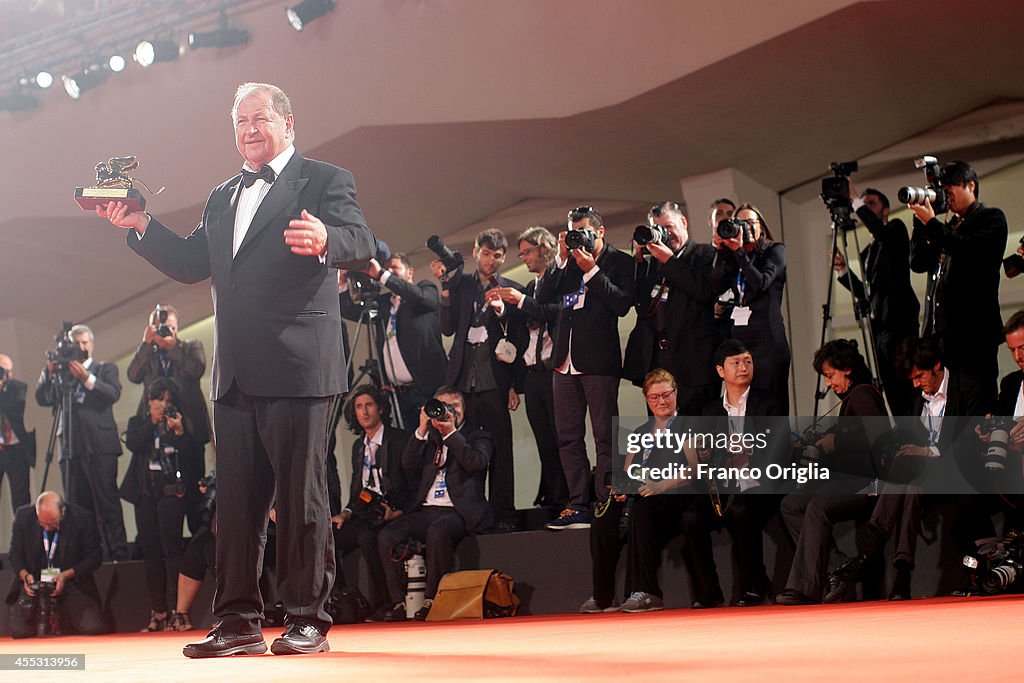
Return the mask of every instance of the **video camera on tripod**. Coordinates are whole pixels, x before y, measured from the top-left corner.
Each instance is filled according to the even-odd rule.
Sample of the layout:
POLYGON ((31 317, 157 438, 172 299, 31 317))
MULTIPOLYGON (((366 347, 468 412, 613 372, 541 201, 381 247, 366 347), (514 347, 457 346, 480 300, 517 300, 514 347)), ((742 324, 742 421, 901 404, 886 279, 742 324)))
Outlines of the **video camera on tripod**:
POLYGON ((852 203, 850 197, 850 191, 849 176, 858 170, 859 166, 858 161, 848 161, 846 162, 831 162, 830 169, 833 173, 833 177, 827 177, 822 180, 820 196, 829 211, 835 226, 843 230, 851 230, 857 227, 852 217, 852 203))
POLYGON ((88 354, 85 350, 81 349, 73 337, 71 331, 74 325, 68 321, 63 321, 61 331, 53 337, 57 345, 46 353, 47 361, 54 364, 54 374, 63 379, 67 379, 70 373, 69 366, 71 362, 83 362, 87 360, 88 354))

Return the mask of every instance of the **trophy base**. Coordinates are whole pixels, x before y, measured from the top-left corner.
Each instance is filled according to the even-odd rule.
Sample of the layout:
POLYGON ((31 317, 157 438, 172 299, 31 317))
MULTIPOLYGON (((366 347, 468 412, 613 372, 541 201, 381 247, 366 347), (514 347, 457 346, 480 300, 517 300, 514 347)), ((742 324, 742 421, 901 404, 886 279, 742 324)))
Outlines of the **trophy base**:
POLYGON ((137 188, 84 188, 78 187, 75 191, 75 200, 84 211, 95 211, 96 206, 105 206, 109 202, 120 202, 127 205, 130 212, 136 212, 143 211, 145 207, 145 198, 137 188))

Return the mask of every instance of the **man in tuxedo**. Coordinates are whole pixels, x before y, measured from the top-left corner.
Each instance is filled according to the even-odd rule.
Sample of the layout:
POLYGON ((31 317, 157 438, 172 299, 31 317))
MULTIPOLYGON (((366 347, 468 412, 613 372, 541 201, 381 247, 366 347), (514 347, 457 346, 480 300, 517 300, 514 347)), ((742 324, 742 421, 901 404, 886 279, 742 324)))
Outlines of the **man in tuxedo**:
POLYGON ((653 206, 648 216, 649 225, 663 230, 666 240, 657 239, 645 245, 636 244, 635 301, 637 320, 627 344, 623 375, 635 384, 641 385, 647 373, 655 368, 667 369, 678 381, 677 407, 680 415, 699 415, 704 406, 719 396, 720 381, 715 372, 715 350, 719 342, 714 316, 715 295, 709 282, 716 250, 709 244, 698 244, 690 238, 687 220, 676 202, 663 202, 653 206))
MULTIPOLYGON (((93 512, 96 516, 109 559, 119 561, 128 560, 127 544, 120 499, 117 490, 117 458, 123 452, 111 406, 119 399, 121 391, 118 369, 114 363, 94 361, 94 335, 90 328, 82 324, 73 326, 68 333, 84 359, 68 361, 66 373, 71 380, 62 390, 72 392, 70 422, 62 418, 64 425, 71 427, 71 443, 63 438, 60 468, 64 487, 68 500, 93 512), (62 449, 69 445, 70 451, 62 449)), ((55 375, 58 369, 55 361, 49 361, 39 377, 34 393, 39 406, 60 405, 61 397, 55 375)))
POLYGON ((959 389, 962 415, 983 415, 993 412, 996 403, 998 372, 997 351, 1004 338, 999 308, 999 285, 1001 278, 1001 264, 1007 240, 1007 222, 1004 214, 999 208, 987 207, 979 202, 980 184, 976 171, 965 161, 953 161, 943 166, 940 177, 953 217, 947 224, 938 219, 929 201, 909 206, 915 215, 910 255, 913 272, 929 273, 929 285, 926 300, 924 335, 936 335, 941 341, 945 366, 955 375, 959 389))
POLYGON ((64 501, 57 492, 47 491, 39 495, 34 506, 24 505, 16 511, 9 559, 15 576, 8 591, 6 602, 10 605, 9 630, 13 638, 34 637, 39 610, 38 584, 50 584, 50 591, 64 624, 80 635, 95 635, 105 631, 101 614, 99 594, 92 575, 100 566, 102 553, 93 515, 82 507, 64 501))
POLYGON ((334 580, 335 564, 327 498, 325 455, 330 412, 336 395, 346 391, 336 267, 363 267, 374 254, 375 242, 356 201, 353 174, 330 164, 304 158, 294 149, 294 118, 288 97, 276 86, 250 82, 239 87, 231 110, 237 147, 245 162, 241 172, 212 190, 199 226, 183 239, 145 212, 131 212, 119 201, 97 208, 98 214, 127 229, 127 245, 171 278, 188 284, 211 278, 215 309, 216 344, 211 387, 218 454, 217 561, 216 625, 204 640, 184 647, 189 658, 266 652, 260 625, 264 604, 257 584, 269 512, 276 498, 278 595, 285 609, 287 629, 270 647, 275 654, 298 654, 328 651, 326 635, 332 621, 324 608, 334 580))
POLYGON ((559 308, 553 340, 553 394, 556 410, 560 458, 569 489, 568 505, 557 518, 546 525, 551 530, 589 528, 591 520, 588 490, 591 469, 585 446, 586 416, 589 409, 597 461, 594 486, 597 499, 602 502, 608 498, 612 465, 613 419, 618 413, 618 388, 623 367, 617 320, 629 313, 634 297, 634 260, 605 241, 603 218, 592 206, 579 206, 568 213, 567 226, 573 233, 573 243, 578 236, 593 246, 582 243, 571 250, 566 243, 568 231, 559 233, 559 249, 554 266, 538 286, 537 299, 542 305, 557 304, 559 308))
POLYGON ((402 454, 409 439, 409 432, 391 427, 389 420, 390 406, 374 386, 366 384, 355 388, 345 399, 344 417, 349 429, 359 437, 353 444, 351 457, 352 473, 348 504, 332 517, 338 573, 336 586, 344 585, 345 579, 341 569, 341 555, 360 547, 368 570, 371 608, 390 608, 383 570, 377 550, 377 538, 383 526, 401 517, 415 503, 411 498, 412 486, 401 462, 402 454), (379 503, 374 501, 374 495, 384 497, 379 503))
POLYGON ((918 335, 919 302, 910 282, 910 240, 906 225, 899 219, 889 220, 890 206, 888 198, 878 190, 869 187, 859 198, 851 179, 850 184, 850 197, 854 209, 862 224, 869 230, 873 239, 862 251, 859 256, 866 283, 849 270, 842 254, 837 251, 833 260, 833 267, 839 276, 839 283, 853 292, 858 304, 865 306, 870 320, 876 354, 876 366, 893 415, 906 415, 912 399, 912 387, 896 366, 896 355, 902 340, 918 335))
POLYGON ((12 359, 8 355, 0 354, 0 481, 6 475, 9 487, 12 511, 30 502, 29 483, 29 468, 34 466, 35 454, 34 432, 30 434, 26 430, 24 424, 24 413, 28 385, 14 378, 14 368, 12 359))
POLYGON ((472 274, 456 271, 448 274, 440 261, 431 262, 433 273, 442 281, 440 318, 442 335, 454 336, 444 382, 459 389, 465 398, 466 431, 486 430, 493 436, 494 454, 490 461, 488 499, 495 514, 497 531, 513 531, 516 527, 511 412, 519 408, 519 395, 522 391, 524 367, 522 357, 526 342, 526 325, 519 309, 506 305, 500 295, 500 288, 519 288, 518 284, 498 274, 507 252, 507 240, 499 230, 487 229, 477 235, 472 252, 477 268, 472 274))
POLYGON ((411 472, 421 472, 409 510, 382 530, 378 537, 378 549, 393 607, 384 616, 387 621, 405 620, 404 595, 400 564, 391 560, 393 547, 400 542, 411 537, 426 544, 427 575, 424 606, 415 614, 416 621, 426 619, 443 575, 453 569, 455 549, 460 540, 469 534, 480 533, 492 525, 492 512, 484 497, 484 481, 494 445, 489 433, 481 429, 470 431, 466 428, 464 398, 459 390, 450 386, 440 387, 434 397, 445 406, 444 417, 431 419, 422 408, 418 425, 402 456, 402 465, 411 472))
MULTIPOLYGON (((377 315, 376 350, 386 376, 382 378, 396 393, 401 413, 403 427, 409 429, 418 423, 419 409, 443 382, 447 360, 441 339, 438 294, 437 286, 428 280, 415 281, 415 272, 406 254, 398 252, 391 255, 383 265, 373 258, 364 273, 380 281, 385 289, 375 300, 377 315)), ((354 302, 346 287, 340 297, 343 318, 359 322, 366 304, 354 302)))

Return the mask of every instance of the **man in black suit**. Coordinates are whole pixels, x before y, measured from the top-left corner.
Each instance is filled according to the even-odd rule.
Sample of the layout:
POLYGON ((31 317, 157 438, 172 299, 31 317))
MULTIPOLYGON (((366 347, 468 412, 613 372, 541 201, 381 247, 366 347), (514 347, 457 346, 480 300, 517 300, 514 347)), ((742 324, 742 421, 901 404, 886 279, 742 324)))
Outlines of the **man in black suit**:
POLYGON ((920 305, 910 281, 910 241, 907 228, 900 219, 889 220, 890 206, 888 198, 878 190, 869 187, 859 198, 851 179, 850 184, 850 199, 858 217, 874 238, 861 252, 859 256, 866 283, 849 270, 842 254, 838 250, 834 256, 833 267, 839 275, 839 283, 852 291, 859 305, 865 306, 870 319, 876 354, 876 366, 893 415, 906 415, 912 399, 912 388, 907 379, 896 367, 896 355, 902 340, 917 336, 920 305))
POLYGON ((559 250, 554 267, 538 286, 537 299, 542 305, 557 304, 559 309, 554 335, 553 366, 553 393, 556 409, 559 453, 569 490, 568 506, 546 527, 554 530, 590 527, 590 518, 588 489, 591 469, 585 446, 586 416, 589 409, 597 457, 594 486, 597 499, 602 502, 608 498, 612 465, 613 419, 618 413, 617 397, 622 365, 617 320, 629 313, 634 297, 634 260, 606 242, 602 216, 591 206, 582 206, 568 212, 567 222, 575 240, 581 238, 593 243, 591 249, 582 244, 570 250, 567 245, 567 230, 559 233, 559 250))
POLYGON ((336 395, 346 390, 335 267, 364 267, 376 245, 356 200, 352 173, 336 166, 302 157, 294 148, 294 119, 288 97, 272 84, 246 83, 237 90, 232 112, 237 148, 245 160, 243 171, 214 189, 204 209, 201 222, 188 238, 182 238, 144 212, 130 212, 120 201, 96 210, 116 225, 128 228, 127 244, 169 277, 188 284, 211 278, 215 307, 216 344, 212 377, 215 435, 218 446, 217 587, 214 609, 218 622, 206 638, 183 649, 187 657, 205 657, 266 652, 260 625, 264 604, 257 582, 269 511, 276 498, 278 594, 286 610, 287 632, 270 647, 275 654, 296 654, 328 651, 326 635, 332 621, 324 608, 336 574, 327 497, 325 456, 330 412, 336 395))
MULTIPOLYGON (((386 261, 384 269, 376 259, 371 259, 369 266, 364 272, 379 281, 387 289, 376 298, 377 350, 386 377, 382 378, 396 393, 401 413, 403 427, 407 429, 418 423, 419 409, 444 381, 447 359, 441 340, 438 293, 437 286, 428 280, 414 282, 415 271, 405 253, 395 253, 386 261)), ((346 287, 340 297, 343 318, 359 322, 365 306, 355 303, 346 287)))
POLYGON ((667 240, 657 239, 645 245, 636 244, 635 302, 637 321, 627 344, 623 369, 623 377, 640 386, 647 373, 655 368, 665 369, 678 379, 677 407, 680 415, 699 415, 703 407, 719 395, 720 380, 713 367, 719 332, 714 319, 715 295, 709 283, 716 251, 710 244, 698 244, 690 238, 687 220, 676 202, 663 202, 653 206, 648 216, 649 224, 663 230, 667 240))
POLYGON ((30 502, 29 483, 29 469, 34 466, 35 454, 34 432, 30 434, 24 428, 24 412, 28 385, 14 378, 14 368, 12 359, 4 354, 0 354, 0 481, 6 475, 10 491, 12 511, 30 502))
POLYGON ((487 229, 477 235, 472 253, 477 269, 471 274, 459 271, 447 273, 441 261, 431 262, 432 272, 442 281, 440 318, 442 335, 453 337, 444 383, 457 387, 465 396, 467 432, 486 429, 493 437, 494 454, 490 461, 488 499, 495 514, 497 531, 510 531, 516 529, 511 412, 518 409, 524 371, 522 357, 526 342, 526 325, 519 309, 506 305, 500 296, 501 288, 520 288, 519 284, 497 274, 507 254, 507 240, 499 230, 487 229))
POLYGON ((974 169, 964 161, 954 161, 943 166, 940 179, 954 218, 946 224, 939 220, 929 201, 909 206, 915 215, 911 247, 911 268, 914 272, 929 273, 929 285, 926 300, 924 335, 937 335, 942 344, 942 354, 946 366, 957 378, 963 415, 984 415, 993 411, 996 403, 998 373, 997 350, 1003 339, 999 302, 1001 264, 1007 240, 1007 225, 1004 213, 999 209, 985 206, 979 202, 980 182, 974 169))
MULTIPOLYGON (((120 500, 117 490, 117 458, 123 452, 111 406, 119 399, 121 391, 118 369, 114 363, 94 361, 94 334, 86 325, 75 325, 68 333, 84 357, 84 361, 71 360, 67 365, 67 374, 73 381, 64 389, 72 392, 70 424, 65 418, 62 427, 71 426, 71 444, 62 439, 62 449, 69 444, 70 452, 62 450, 60 464, 62 479, 68 500, 93 512, 102 528, 101 537, 105 544, 109 560, 120 561, 128 559, 126 536, 120 500)), ((60 405, 61 397, 54 375, 57 370, 56 362, 49 361, 39 377, 34 395, 40 407, 60 405)))
POLYGON ((38 497, 34 506, 24 505, 16 511, 9 557, 14 577, 5 600, 10 606, 9 631, 13 638, 34 637, 39 607, 38 584, 49 584, 63 623, 79 634, 96 635, 105 631, 100 609, 100 600, 92 574, 100 567, 102 554, 93 514, 81 507, 66 502, 56 492, 46 491, 38 497))
POLYGON ((415 503, 411 498, 412 489, 408 475, 401 463, 402 454, 409 439, 409 432, 393 428, 389 421, 390 406, 374 386, 367 384, 355 388, 346 398, 343 412, 349 430, 359 437, 353 444, 351 458, 352 473, 348 504, 332 517, 338 573, 336 587, 346 584, 341 568, 342 555, 360 547, 368 570, 371 608, 390 608, 383 568, 377 550, 377 536, 385 525, 401 517, 415 503), (374 495, 384 497, 379 503, 374 500, 374 495))
POLYGON ((400 564, 391 560, 393 547, 400 542, 411 537, 426 544, 427 575, 424 606, 414 615, 416 620, 426 620, 442 576, 453 568, 455 547, 463 537, 486 530, 493 522, 492 511, 484 497, 484 481, 494 445, 489 433, 483 430, 468 431, 464 420, 465 405, 462 393, 454 387, 442 386, 434 396, 447 407, 443 418, 432 418, 422 409, 419 423, 402 456, 402 464, 408 471, 421 473, 409 510, 382 530, 378 537, 378 549, 393 607, 384 617, 389 621, 399 621, 405 618, 404 596, 400 564))

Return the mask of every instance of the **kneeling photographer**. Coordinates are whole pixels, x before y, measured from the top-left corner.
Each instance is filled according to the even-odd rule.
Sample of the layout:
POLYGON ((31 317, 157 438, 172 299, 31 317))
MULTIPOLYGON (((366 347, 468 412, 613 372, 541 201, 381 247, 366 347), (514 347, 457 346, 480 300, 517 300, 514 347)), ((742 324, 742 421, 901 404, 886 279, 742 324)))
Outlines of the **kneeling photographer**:
POLYGON ((21 506, 15 516, 9 560, 16 577, 9 589, 6 602, 11 605, 8 624, 11 636, 16 639, 64 633, 65 627, 78 634, 95 635, 105 631, 98 592, 92 576, 101 563, 102 551, 93 515, 88 510, 68 503, 56 492, 46 491, 39 495, 34 506, 21 506))
POLYGON ((129 422, 125 441, 132 458, 119 491, 122 498, 133 505, 139 541, 142 548, 151 613, 149 621, 143 632, 165 631, 169 619, 176 620, 177 613, 168 611, 168 605, 175 605, 179 569, 184 551, 182 528, 187 509, 199 498, 198 483, 203 473, 203 449, 187 428, 185 419, 179 410, 180 392, 175 382, 168 378, 158 378, 151 385, 148 394, 148 410, 146 415, 132 417, 129 422))

